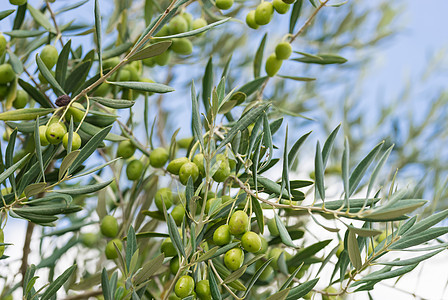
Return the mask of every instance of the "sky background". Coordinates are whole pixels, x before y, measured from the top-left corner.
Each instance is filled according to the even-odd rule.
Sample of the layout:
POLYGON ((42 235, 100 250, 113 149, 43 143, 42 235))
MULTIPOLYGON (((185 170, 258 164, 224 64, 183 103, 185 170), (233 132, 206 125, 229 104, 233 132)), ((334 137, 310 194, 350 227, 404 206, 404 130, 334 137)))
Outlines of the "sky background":
MULTIPOLYGON (((398 35, 388 41, 374 53, 372 53, 374 62, 370 65, 365 82, 366 107, 377 105, 376 101, 387 101, 394 98, 403 88, 408 81, 413 85, 417 87, 418 91, 414 96, 415 116, 418 117, 421 105, 439 93, 442 88, 447 87, 448 79, 448 60, 446 55, 448 47, 448 19, 445 15, 448 11, 448 0, 431 0, 427 1, 398 1, 404 10, 399 18, 397 26, 401 28, 398 35), (433 81, 422 83, 419 78, 429 61, 439 53, 443 53, 445 58, 439 66, 440 70, 433 81), (382 100, 371 95, 376 95, 380 90, 385 96, 382 100)), ((419 267, 413 273, 402 278, 396 286, 400 289, 410 291, 427 299, 448 299, 448 293, 444 290, 448 280, 446 268, 448 262, 446 253, 442 253, 419 267)), ((7 241, 16 244, 9 249, 15 248, 20 249, 23 244, 26 223, 20 220, 9 218, 5 234, 7 241)), ((415 299, 413 296, 379 283, 373 293, 376 299, 415 299)), ((93 0, 78 10, 78 21, 92 22, 93 16, 93 0)), ((12 260, 20 258, 21 251, 6 251, 12 260)), ((1 11, 10 8, 7 0, 1 0, 1 11)), ((109 14, 108 6, 112 1, 100 1, 106 7, 103 14, 109 14)), ((188 111, 190 106, 186 103, 180 104, 178 109, 188 111)), ((73 1, 65 1, 57 0, 56 3, 73 3, 73 1)), ((1 24, 0 31, 10 30, 1 24)), ((41 1, 31 0, 28 2, 36 4, 41 1)), ((350 296, 351 299, 362 299, 358 296, 350 296)), ((395 280, 389 280, 387 285, 392 285, 395 280)), ((341 120, 334 120, 335 127, 341 120)), ((0 261, 0 269, 5 262, 5 261, 0 261)), ((303 23, 303 19, 299 21, 299 27, 303 23)))

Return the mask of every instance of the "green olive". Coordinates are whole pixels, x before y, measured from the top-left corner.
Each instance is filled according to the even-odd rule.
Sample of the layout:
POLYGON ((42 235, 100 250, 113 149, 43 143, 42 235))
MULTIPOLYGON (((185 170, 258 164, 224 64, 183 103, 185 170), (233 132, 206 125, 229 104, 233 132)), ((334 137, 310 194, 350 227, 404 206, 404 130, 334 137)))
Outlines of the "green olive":
POLYGON ((130 81, 131 79, 131 73, 130 71, 125 69, 121 69, 118 74, 118 81, 130 81))
POLYGON ((80 237, 81 242, 85 247, 89 248, 93 248, 97 242, 98 240, 98 235, 94 233, 82 233, 80 237))
POLYGON ((337 257, 340 257, 341 254, 344 250, 344 243, 343 241, 339 241, 338 248, 335 254, 336 254, 337 257))
POLYGON ((0 101, 4 100, 4 99, 8 93, 9 87, 8 89, 8 85, 4 84, 0 84, 0 101))
POLYGON ((118 254, 114 245, 115 244, 120 251, 123 249, 123 245, 120 239, 113 239, 107 243, 105 251, 106 257, 106 258, 111 260, 114 259, 118 258, 118 254))
POLYGON ((338 292, 339 291, 335 288, 331 286, 329 286, 323 291, 329 294, 325 294, 324 292, 322 295, 322 300, 341 300, 343 299, 339 296, 333 296, 327 295, 330 294, 337 294, 338 292))
POLYGON ((177 34, 182 33, 188 31, 188 22, 182 15, 178 15, 174 17, 173 17, 170 22, 169 25, 169 30, 170 34, 177 34))
POLYGON ((193 278, 187 275, 184 275, 179 278, 175 285, 175 289, 174 290, 176 295, 181 298, 184 298, 192 294, 194 290, 195 286, 193 278))
POLYGON ((170 271, 173 275, 177 274, 177 273, 179 269, 179 258, 178 256, 174 256, 170 261, 170 271))
POLYGON ((81 103, 75 102, 71 104, 66 113, 65 116, 66 121, 69 122, 72 117, 74 122, 79 122, 83 119, 85 112, 85 108, 81 103))
POLYGON ((129 140, 125 140, 120 142, 117 149, 117 157, 122 157, 123 159, 127 159, 131 157, 135 152, 136 148, 133 143, 129 140))
MULTIPOLYGON (((292 48, 290 43, 286 42, 281 42, 276 46, 275 51, 276 58, 280 60, 284 60, 289 58, 292 52, 292 48)), ((282 0, 278 0, 280 1, 282 0)))
POLYGON ((380 243, 384 240, 386 239, 387 235, 386 231, 383 231, 377 238, 378 243, 380 243))
POLYGON ((153 58, 156 64, 158 64, 160 66, 164 66, 168 64, 170 60, 171 56, 171 51, 168 51, 168 50, 153 58))
MULTIPOLYGON (((0 243, 4 243, 4 233, 2 229, 0 227, 0 243)), ((5 250, 5 246, 0 246, 0 258, 2 257, 5 250)))
POLYGON ((58 144, 62 142, 63 137, 67 132, 66 126, 62 123, 58 122, 59 123, 54 123, 49 125, 46 131, 46 138, 50 144, 58 144))
POLYGON ((118 233, 119 228, 117 220, 115 217, 108 215, 101 220, 100 229, 101 232, 104 236, 112 238, 116 237, 118 233))
POLYGON ((15 79, 16 75, 11 65, 9 64, 3 64, 1 65, 0 66, 0 84, 6 84, 13 81, 15 79))
POLYGON ((268 220, 267 224, 268 228, 269 231, 272 236, 278 236, 279 234, 279 233, 276 222, 274 218, 273 218, 269 220, 268 220))
MULTIPOLYGON (((39 81, 43 84, 48 84, 48 83, 47 79, 43 76, 41 72, 39 72, 38 77, 39 81)), ((55 71, 51 70, 50 71, 50 72, 54 78, 55 75, 55 71)))
POLYGON ((290 7, 290 5, 281 0, 273 0, 273 6, 277 13, 282 14, 286 14, 288 11, 290 7))
POLYGON ((249 223, 249 218, 245 211, 235 211, 232 215, 229 221, 229 229, 231 234, 235 235, 239 235, 244 234, 247 230, 249 223))
POLYGON ((229 225, 225 224, 218 227, 215 231, 213 235, 213 241, 216 245, 221 246, 228 244, 231 240, 231 236, 229 228, 229 225))
POLYGON ((217 182, 223 182, 228 178, 230 174, 230 170, 229 161, 227 160, 218 160, 220 161, 216 162, 220 164, 217 170, 212 177, 217 182))
POLYGON ((6 51, 6 47, 7 43, 6 39, 3 34, 0 33, 0 57, 4 55, 6 51))
MULTIPOLYGON (((284 253, 285 253, 284 250, 280 248, 274 248, 270 250, 268 254, 268 258, 273 258, 273 259, 270 264, 273 268, 273 269, 278 270, 278 260, 281 254, 284 253)), ((285 255, 287 254, 283 254, 285 255)))
POLYGON ((183 138, 178 140, 177 143, 178 147, 182 149, 188 149, 188 148, 193 140, 193 137, 189 137, 191 138, 183 138))
POLYGON ((177 226, 180 226, 182 223, 185 215, 185 211, 184 207, 180 204, 176 206, 175 206, 172 211, 171 214, 177 226))
MULTIPOLYGON (((78 133, 74 132, 73 131, 72 140, 72 146, 71 150, 78 150, 81 146, 81 139, 78 133)), ((62 141, 63 145, 63 146, 66 150, 68 147, 68 143, 69 133, 67 132, 64 136, 62 141)))
POLYGON ((224 263, 227 268, 233 271, 237 270, 238 269, 242 266, 244 259, 244 252, 239 248, 233 248, 225 253, 224 258, 224 263))
POLYGON ((151 58, 146 58, 142 60, 143 64, 148 67, 153 67, 157 64, 156 63, 154 59, 154 57, 149 57, 151 58))
POLYGON ((173 202, 173 197, 172 192, 170 188, 162 188, 158 190, 155 195, 155 203, 157 207, 160 211, 163 211, 163 201, 165 204, 165 206, 167 210, 172 206, 173 202))
POLYGON ((199 176, 199 170, 195 163, 190 162, 186 162, 188 163, 183 164, 179 171, 179 178, 182 184, 185 185, 188 183, 188 179, 191 177, 194 183, 198 178, 199 176))
POLYGON ((40 127, 39 125, 39 130, 40 142, 41 146, 45 146, 49 145, 49 142, 46 137, 47 126, 43 125, 41 125, 40 127))
MULTIPOLYGON (((274 269, 269 265, 268 265, 261 274, 259 278, 260 280, 265 281, 269 281, 272 276, 274 273, 274 269)), ((261 260, 257 260, 257 261, 255 264, 255 269, 257 270, 262 266, 264 262, 261 260)))
POLYGON ((282 0, 284 3, 289 4, 293 4, 296 0, 282 0))
POLYGON ((179 175, 180 168, 184 165, 182 164, 188 163, 189 161, 187 157, 183 157, 172 160, 167 167, 167 171, 175 175, 179 175))
POLYGON ((274 8, 272 4, 273 3, 268 2, 264 2, 260 3, 257 7, 255 11, 255 22, 259 25, 264 25, 268 24, 271 20, 273 16, 274 12, 274 8))
POLYGON ((108 59, 107 59, 103 61, 103 69, 108 70, 106 69, 111 69, 118 65, 120 62, 121 61, 119 57, 113 57, 108 59))
POLYGON ((193 50, 193 46, 190 40, 186 38, 175 38, 177 39, 173 39, 170 49, 174 52, 181 55, 189 55, 191 54, 193 50))
POLYGON ((27 0, 9 0, 10 4, 15 5, 19 5, 17 6, 23 5, 27 3, 27 0))
POLYGON ((58 52, 56 48, 54 46, 50 45, 46 45, 42 50, 40 54, 40 57, 41 59, 48 69, 52 69, 55 64, 57 63, 58 57, 58 52))
POLYGON ((211 294, 209 281, 207 280, 200 280, 196 285, 196 286, 195 290, 197 295, 200 300, 210 300, 212 299, 211 294))
POLYGON ((172 257, 177 255, 177 251, 170 238, 166 238, 162 243, 161 248, 162 253, 164 253, 165 257, 172 257))
POLYGON ((262 247, 262 243, 260 238, 259 235, 251 231, 248 231, 243 235, 241 239, 241 243, 244 249, 249 252, 254 253, 258 252, 261 248, 262 247))
MULTIPOLYGON (((211 208, 214 204, 214 202, 219 201, 217 202, 221 203, 221 200, 220 199, 212 198, 210 199, 206 202, 205 212, 208 214, 209 213, 211 208)), ((218 206, 220 205, 218 204, 217 204, 218 206)))
POLYGON ((136 159, 135 159, 128 163, 126 170, 126 174, 128 179, 132 181, 138 180, 142 176, 143 170, 144 167, 142 162, 140 160, 136 159))
POLYGON ((164 166, 168 160, 169 156, 168 151, 164 148, 156 148, 151 152, 149 157, 150 159, 150 165, 155 168, 160 168, 164 166))
POLYGON ((201 153, 199 153, 195 155, 193 159, 193 162, 198 168, 201 176, 205 176, 204 158, 204 155, 201 153))
MULTIPOLYGON (((122 69, 128 71, 130 75, 129 80, 134 81, 139 81, 140 79, 139 71, 133 66, 133 65, 129 64, 122 69)), ((122 81, 124 81, 123 79, 122 81)))
POLYGON ((275 76, 280 69, 282 65, 282 60, 278 59, 275 54, 276 53, 273 53, 267 58, 265 66, 265 70, 268 76, 271 77, 275 76))
POLYGON ((268 243, 266 239, 263 236, 259 236, 261 241, 261 247, 259 251, 258 250, 257 254, 263 254, 267 252, 268 247, 268 243))
POLYGON ((232 200, 233 198, 227 195, 224 195, 221 197, 222 201, 223 204, 228 202, 232 200))
MULTIPOLYGON (((197 18, 199 19, 195 19, 192 24, 192 29, 195 30, 202 28, 208 25, 208 24, 206 20, 202 18, 197 18)), ((201 36, 205 34, 205 32, 203 32, 199 34, 196 36, 201 36)))
POLYGON ((28 95, 25 91, 21 90, 18 90, 16 94, 16 96, 13 103, 13 107, 17 109, 20 109, 25 107, 28 102, 28 95))
POLYGON ((250 28, 254 29, 258 29, 259 27, 255 20, 255 10, 251 10, 246 16, 246 23, 250 28))
POLYGON ((220 10, 225 10, 229 9, 233 6, 234 2, 234 0, 216 0, 215 3, 217 8, 222 9, 220 10))

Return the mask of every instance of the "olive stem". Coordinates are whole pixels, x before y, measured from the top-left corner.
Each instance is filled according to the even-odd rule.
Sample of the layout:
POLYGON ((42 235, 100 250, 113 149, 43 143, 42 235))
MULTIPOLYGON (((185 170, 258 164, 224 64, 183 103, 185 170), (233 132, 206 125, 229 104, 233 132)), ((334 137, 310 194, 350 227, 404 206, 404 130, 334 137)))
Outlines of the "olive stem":
POLYGON ((291 37, 290 43, 291 43, 299 36, 300 36, 311 23, 312 21, 320 10, 329 2, 329 0, 325 0, 321 2, 320 3, 320 4, 307 20, 304 24, 298 31, 295 35, 291 37))

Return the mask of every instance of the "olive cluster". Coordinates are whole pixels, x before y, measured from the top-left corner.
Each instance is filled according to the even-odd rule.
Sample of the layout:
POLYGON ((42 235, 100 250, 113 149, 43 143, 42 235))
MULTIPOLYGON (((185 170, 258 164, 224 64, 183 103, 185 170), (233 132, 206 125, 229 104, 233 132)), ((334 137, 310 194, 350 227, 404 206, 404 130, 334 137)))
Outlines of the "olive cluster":
POLYGON ((288 42, 284 41, 276 45, 275 52, 270 55, 267 59, 265 65, 265 69, 268 76, 271 77, 275 76, 280 69, 284 60, 288 59, 292 53, 292 47, 290 43, 288 42))
POLYGON ((263 1, 259 4, 255 10, 251 10, 246 16, 246 22, 249 27, 253 29, 258 29, 260 26, 269 24, 273 17, 275 11, 280 14, 286 14, 290 8, 290 4, 294 4, 295 0, 274 0, 271 2, 263 1))
POLYGON ((123 247, 122 241, 120 239, 116 238, 118 234, 119 230, 117 219, 113 216, 107 215, 101 220, 100 229, 101 233, 106 237, 111 238, 111 239, 107 244, 105 250, 105 254, 108 259, 114 259, 118 258, 118 254, 116 250, 115 246, 121 251, 123 247))

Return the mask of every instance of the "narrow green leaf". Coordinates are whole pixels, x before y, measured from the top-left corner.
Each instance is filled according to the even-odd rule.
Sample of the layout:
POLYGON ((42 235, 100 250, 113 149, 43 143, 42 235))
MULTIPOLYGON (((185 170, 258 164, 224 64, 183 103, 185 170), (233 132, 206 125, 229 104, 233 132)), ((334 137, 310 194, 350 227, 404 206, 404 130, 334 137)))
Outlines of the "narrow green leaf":
POLYGON ((344 58, 343 57, 331 54, 318 54, 319 59, 315 59, 310 57, 307 57, 295 58, 291 60, 309 64, 319 64, 323 65, 332 64, 342 64, 348 61, 344 58))
POLYGON ((347 239, 348 252, 350 260, 353 266, 356 270, 358 270, 362 267, 362 263, 359 246, 358 247, 358 242, 356 238, 355 232, 353 231, 349 228, 348 241, 347 239))
POLYGON ((291 238, 288 232, 280 218, 275 212, 274 214, 275 220, 282 242, 286 245, 291 247, 296 248, 296 247, 291 238))
POLYGON ((255 213, 256 218, 259 230, 260 230, 260 234, 263 234, 264 232, 264 220, 263 211, 261 207, 260 202, 255 197, 251 197, 252 204, 252 208, 255 213))
POLYGON ((220 291, 218 286, 216 277, 213 271, 209 265, 208 270, 208 277, 210 286, 210 290, 211 294, 213 300, 220 300, 222 299, 220 291))
POLYGON ((204 149, 204 143, 202 133, 202 128, 199 111, 198 104, 194 82, 192 80, 191 91, 192 111, 192 124, 193 134, 195 138, 195 140, 199 141, 201 146, 201 149, 204 149))
POLYGON ((351 232, 352 231, 359 236, 364 237, 372 237, 378 235, 382 233, 382 231, 373 229, 363 228, 358 228, 354 226, 350 225, 347 225, 347 226, 351 232))
POLYGON ((99 67, 101 73, 103 69, 102 62, 103 64, 102 53, 102 43, 101 22, 101 17, 99 1, 95 0, 94 10, 95 18, 95 25, 96 39, 97 49, 99 60, 99 67))
POLYGON ((80 89, 80 88, 86 80, 93 62, 89 60, 79 64, 73 69, 71 71, 65 82, 65 87, 66 93, 70 93, 73 95, 72 96, 77 94, 80 89))
POLYGON ((401 266, 412 265, 417 264, 434 256, 441 252, 446 250, 446 247, 443 248, 435 251, 419 256, 410 259, 402 260, 396 260, 389 262, 379 262, 378 264, 384 265, 397 266, 401 266))
POLYGON ((137 272, 134 276, 134 281, 137 285, 142 283, 146 281, 163 266, 164 254, 162 253, 153 259, 145 263, 140 271, 137 272))
POLYGON ((19 85, 37 102, 44 108, 51 108, 52 106, 48 98, 38 90, 30 84, 20 78, 18 80, 19 85))
POLYGON ((341 170, 342 170, 341 174, 343 182, 344 189, 344 193, 345 205, 348 209, 350 208, 349 195, 350 195, 349 190, 350 183, 349 182, 349 174, 350 170, 349 163, 349 159, 350 151, 348 142, 348 138, 346 137, 345 139, 343 156, 342 157, 341 170))
POLYGON ((22 165, 24 161, 28 159, 28 156, 31 154, 27 153, 23 158, 13 165, 7 169, 3 171, 0 175, 0 183, 2 183, 15 171, 22 165))
POLYGON ((288 155, 288 147, 287 143, 288 139, 288 126, 286 127, 285 138, 284 146, 283 159, 282 178, 281 185, 281 190, 283 190, 286 186, 286 190, 288 194, 289 199, 291 200, 291 191, 289 181, 289 174, 288 155))
POLYGON ((40 140, 39 125, 39 119, 40 118, 36 117, 35 127, 34 130, 34 134, 35 148, 37 159, 38 160, 41 174, 42 177, 44 182, 46 181, 45 178, 44 166, 43 162, 41 146, 40 140))
POLYGON ((107 181, 95 184, 84 186, 77 186, 65 188, 58 190, 54 190, 54 193, 55 192, 72 195, 78 195, 92 193, 102 189, 111 183, 114 179, 112 179, 107 181))
POLYGON ((59 96, 67 94, 55 79, 50 71, 43 62, 39 55, 40 54, 36 54, 36 60, 38 68, 42 75, 48 82, 52 87, 57 96, 59 96))
POLYGON ((244 265, 242 267, 235 271, 230 274, 230 275, 225 278, 223 282, 226 284, 230 283, 238 279, 246 272, 247 267, 248 266, 244 265))
MULTIPOLYGON (((272 139, 272 133, 269 124, 268 115, 267 117, 266 111, 263 115, 263 142, 265 146, 269 149, 268 159, 264 162, 264 166, 266 166, 271 162, 274 150, 273 148, 272 139)), ((287 160, 288 166, 292 166, 289 163, 289 158, 287 160)))
POLYGON ((112 300, 114 299, 110 296, 113 292, 110 286, 109 281, 108 274, 106 268, 103 268, 101 276, 101 283, 102 291, 104 298, 104 300, 112 300))
POLYGON ((256 272, 251 278, 247 285, 247 288, 242 298, 244 299, 249 293, 251 289, 262 273, 270 263, 273 259, 273 258, 268 259, 263 265, 260 266, 256 272))
POLYGON ((124 82, 109 82, 110 84, 121 87, 127 88, 132 90, 136 90, 145 92, 164 93, 173 92, 174 88, 171 87, 163 84, 158 83, 138 82, 127 81, 129 82, 122 81, 124 82))
POLYGON ((325 143, 322 150, 322 154, 323 168, 325 169, 326 166, 332 150, 336 136, 339 130, 341 125, 338 125, 331 133, 325 142, 325 143))
POLYGON ((255 92, 259 90, 261 86, 265 83, 268 77, 266 76, 262 77, 260 77, 253 80, 243 85, 238 91, 243 93, 248 97, 254 93, 255 92))
POLYGON ((174 220, 171 214, 167 214, 167 224, 170 237, 177 249, 178 249, 179 253, 183 255, 186 260, 187 257, 183 244, 176 225, 174 220))
POLYGON ((206 66, 206 67, 202 81, 202 99, 203 103, 206 113, 208 113, 210 108, 209 99, 211 97, 213 82, 213 64, 212 57, 210 57, 206 66))
POLYGON ((376 181, 376 179, 385 163, 389 156, 394 146, 395 145, 392 145, 386 150, 378 162, 373 171, 369 180, 369 183, 366 195, 368 198, 371 191, 375 185, 376 181))
POLYGON ((304 0, 297 0, 293 5, 293 6, 290 18, 289 29, 289 33, 292 34, 294 33, 295 27, 301 12, 303 1, 304 0))
POLYGON ((399 268, 394 270, 381 273, 373 275, 374 274, 370 274, 352 284, 352 286, 356 286, 367 282, 381 281, 387 279, 392 278, 406 274, 413 270, 418 264, 408 266, 399 268))
POLYGON ((0 11, 0 20, 4 19, 5 18, 11 14, 16 10, 13 9, 8 10, 0 11))
POLYGON ((303 261, 291 274, 288 278, 280 288, 279 291, 284 290, 288 288, 292 282, 295 277, 296 279, 296 276, 301 269, 304 264, 303 261))
POLYGON ((131 259, 136 251, 138 251, 137 244, 136 236, 134 228, 131 225, 128 231, 127 237, 126 248, 126 265, 128 269, 129 271, 130 269, 131 259))
POLYGON ((60 53, 56 64, 55 77, 58 83, 63 87, 65 87, 66 76, 67 72, 68 61, 71 48, 71 40, 69 40, 64 46, 60 53))
POLYGON ((48 31, 52 33, 56 34, 56 30, 55 29, 52 25, 50 21, 50 18, 46 17, 42 12, 32 6, 28 3, 27 6, 28 10, 32 16, 35 21, 44 28, 48 31))
POLYGON ((396 249, 400 250, 415 246, 422 245, 422 244, 437 238, 442 235, 448 233, 448 227, 437 227, 435 228, 431 228, 417 234, 413 234, 412 236, 406 235, 408 236, 403 236, 397 241, 392 244, 388 249, 396 250, 396 249))
POLYGON ((216 252, 220 247, 218 246, 215 247, 206 252, 198 258, 195 262, 200 262, 205 261, 210 259, 214 256, 216 252))
POLYGON ((129 61, 134 61, 141 60, 157 56, 163 53, 168 50, 172 43, 172 41, 164 41, 162 42, 153 44, 139 51, 133 55, 129 58, 129 61))
POLYGON ((407 231, 403 234, 403 237, 417 234, 430 228, 440 222, 448 218, 448 209, 443 211, 442 211, 428 217, 420 221, 414 225, 407 231))
POLYGON ((58 177, 60 181, 62 179, 66 172, 73 163, 80 153, 81 152, 80 150, 76 150, 67 154, 67 155, 63 160, 60 166, 59 171, 58 177))
POLYGON ((273 294, 266 299, 267 300, 284 300, 288 296, 290 289, 288 288, 289 289, 284 289, 279 291, 274 294, 273 294))
POLYGON ((311 133, 311 131, 310 131, 299 138, 294 144, 289 152, 288 157, 288 165, 291 166, 292 166, 298 154, 300 148, 307 138, 311 133))
POLYGON ((21 61, 11 50, 8 50, 8 53, 10 61, 9 61, 13 69, 16 74, 20 74, 24 71, 22 62, 21 61))
POLYGON ((276 75, 276 76, 281 78, 293 80, 298 81, 306 82, 315 81, 316 79, 317 78, 305 77, 296 76, 280 75, 276 75))
POLYGON ((365 220, 376 221, 389 221, 399 219, 405 215, 412 212, 426 203, 428 201, 417 199, 407 199, 399 202, 394 205, 386 208, 381 207, 377 209, 372 212, 368 212, 361 217, 365 220))
POLYGON ((29 198, 40 193, 44 191, 47 185, 45 182, 38 182, 40 183, 35 183, 30 185, 25 188, 24 192, 27 198, 29 198))
POLYGON ((222 24, 227 22, 232 19, 230 18, 226 18, 221 20, 207 25, 198 29, 193 30, 177 34, 167 36, 153 37, 154 40, 160 40, 177 38, 181 38, 193 36, 209 30, 214 27, 222 24))
POLYGON ((75 270, 77 266, 75 265, 74 265, 70 267, 60 275, 57 279, 52 282, 46 290, 44 294, 42 295, 41 300, 46 300, 51 299, 62 286, 70 277, 71 275, 75 270))
POLYGON ((321 151, 319 142, 317 142, 315 156, 315 182, 317 189, 318 192, 323 202, 325 200, 325 196, 324 175, 324 165, 321 151))
POLYGON ((265 33, 256 52, 256 53, 253 64, 254 74, 254 78, 256 78, 260 77, 262 64, 264 51, 266 43, 267 37, 267 33, 265 33))
POLYGON ((118 99, 114 99, 98 97, 90 97, 89 99, 99 103, 107 107, 117 109, 129 108, 133 106, 135 103, 135 101, 130 100, 118 99))
POLYGON ((0 121, 10 121, 31 120, 35 120, 36 118, 37 117, 46 115, 54 111, 54 109, 44 108, 22 108, 24 109, 20 109, 12 110, 0 113, 0 121))
POLYGON ((306 295, 307 294, 312 290, 319 280, 321 278, 315 278, 290 289, 290 291, 286 300, 294 300, 299 299, 306 295))

